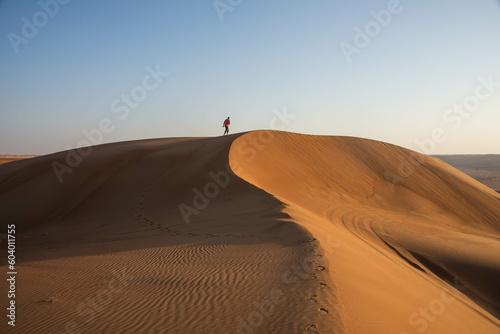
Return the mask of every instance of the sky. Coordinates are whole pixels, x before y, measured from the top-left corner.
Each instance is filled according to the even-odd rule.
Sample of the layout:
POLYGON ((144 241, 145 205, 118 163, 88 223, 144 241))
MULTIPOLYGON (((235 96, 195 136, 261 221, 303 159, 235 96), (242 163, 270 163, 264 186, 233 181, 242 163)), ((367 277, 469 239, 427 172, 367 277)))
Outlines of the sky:
POLYGON ((280 0, 102 1, 52 0, 30 1, 0 0, 0 154, 47 154, 93 143, 97 144, 147 138, 221 136, 224 118, 231 116, 231 133, 263 129, 275 129, 308 134, 354 136, 384 141, 428 154, 500 154, 500 0, 357 0, 280 0))

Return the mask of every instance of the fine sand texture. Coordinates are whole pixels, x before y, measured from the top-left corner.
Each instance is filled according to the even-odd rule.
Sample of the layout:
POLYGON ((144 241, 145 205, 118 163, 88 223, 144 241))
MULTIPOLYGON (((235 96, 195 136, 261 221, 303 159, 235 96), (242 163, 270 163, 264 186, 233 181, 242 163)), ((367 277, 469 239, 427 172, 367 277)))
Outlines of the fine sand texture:
MULTIPOLYGON (((98 146, 82 151, 66 151, 0 165, 0 215, 6 224, 16 224, 16 328, 7 325, 5 318, 0 324, 0 333, 323 333, 373 333, 500 334, 500 194, 440 160, 386 143, 351 137, 310 136, 274 131, 259 131, 216 138, 179 138, 133 141, 98 146)), ((2 239, 1 271, 7 273, 6 240, 2 239)), ((7 305, 5 292, 0 299, 7 305)))

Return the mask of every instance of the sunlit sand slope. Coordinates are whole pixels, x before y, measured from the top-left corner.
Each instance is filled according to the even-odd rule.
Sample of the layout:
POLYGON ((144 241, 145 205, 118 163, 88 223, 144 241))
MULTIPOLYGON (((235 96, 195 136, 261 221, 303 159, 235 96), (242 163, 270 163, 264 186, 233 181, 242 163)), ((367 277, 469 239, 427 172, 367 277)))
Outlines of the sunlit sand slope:
POLYGON ((388 144, 359 138, 310 136, 279 132, 255 132, 239 138, 234 143, 230 152, 231 165, 239 176, 276 197, 288 206, 285 212, 314 235, 325 249, 330 265, 327 269, 338 296, 337 305, 331 305, 340 311, 346 333, 499 333, 500 329, 498 318, 500 305, 500 195, 439 160, 388 144))

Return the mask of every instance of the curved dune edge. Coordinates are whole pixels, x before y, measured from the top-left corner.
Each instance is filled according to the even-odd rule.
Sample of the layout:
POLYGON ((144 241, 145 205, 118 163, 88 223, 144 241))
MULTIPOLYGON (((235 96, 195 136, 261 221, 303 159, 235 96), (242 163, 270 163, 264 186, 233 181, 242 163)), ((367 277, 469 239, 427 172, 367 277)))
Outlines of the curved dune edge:
MULTIPOLYGON (((270 131, 262 131, 215 138, 178 138, 143 140, 95 146, 59 183, 52 168, 53 162, 67 163, 68 151, 0 165, 0 215, 5 222, 17 225, 17 252, 19 263, 18 325, 13 332, 34 333, 61 333, 79 330, 83 333, 296 333, 496 333, 500 327, 495 315, 498 300, 495 286, 498 276, 498 195, 436 159, 418 155, 410 165, 400 163, 416 153, 391 145, 357 138, 308 136, 270 131), (181 214, 181 203, 195 211, 181 214), (196 191, 212 193, 204 201, 196 191), (391 187, 384 175, 395 184, 391 187)), ((12 333, 3 321, 0 332, 12 333)), ((4 262, 0 269, 8 272, 4 262)))
POLYGON ((498 333, 500 328, 498 319, 500 307, 500 211, 498 194, 439 160, 397 146, 365 139, 344 137, 311 136, 272 131, 255 131, 239 137, 233 142, 229 154, 230 166, 239 177, 273 195, 287 206, 285 211, 296 222, 308 230, 319 242, 329 264, 327 270, 337 298, 329 307, 338 311, 340 320, 331 319, 331 327, 341 320, 345 333, 498 333))

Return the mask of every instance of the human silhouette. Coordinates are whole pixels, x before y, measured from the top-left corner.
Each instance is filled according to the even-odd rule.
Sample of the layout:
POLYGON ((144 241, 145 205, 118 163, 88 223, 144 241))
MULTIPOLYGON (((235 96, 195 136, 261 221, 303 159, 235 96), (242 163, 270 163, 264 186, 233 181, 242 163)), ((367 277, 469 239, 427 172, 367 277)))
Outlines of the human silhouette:
POLYGON ((224 128, 225 126, 225 130, 224 135, 228 135, 229 133, 229 126, 231 122, 230 121, 230 117, 226 117, 228 118, 224 121, 223 126, 224 128))

